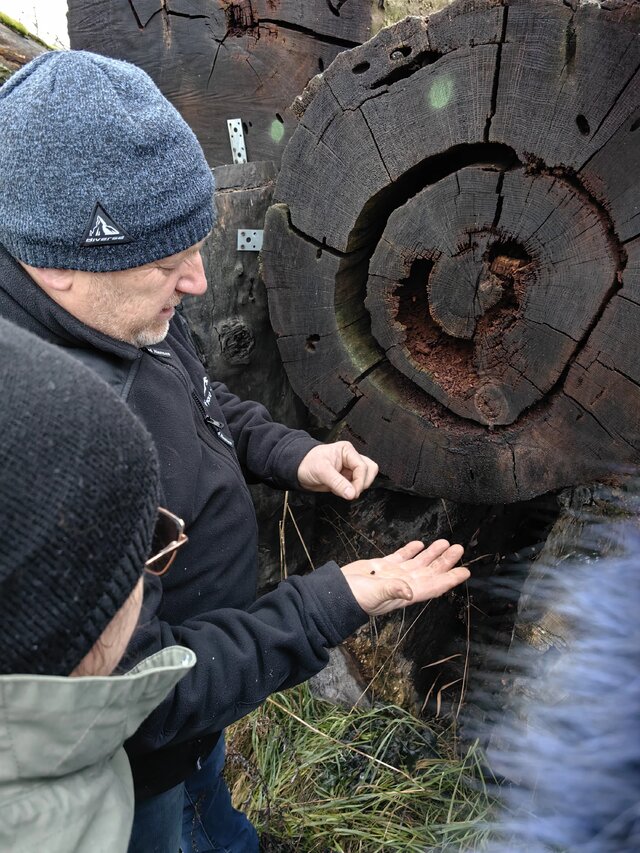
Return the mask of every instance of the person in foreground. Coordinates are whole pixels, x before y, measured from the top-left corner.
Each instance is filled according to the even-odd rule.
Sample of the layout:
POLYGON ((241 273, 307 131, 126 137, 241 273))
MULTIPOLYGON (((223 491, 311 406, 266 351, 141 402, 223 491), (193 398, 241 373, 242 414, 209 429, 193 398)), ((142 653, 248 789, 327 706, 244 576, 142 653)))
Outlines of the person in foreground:
MULTIPOLYGON (((0 852, 5 853, 98 853, 125 853, 133 818, 133 784, 123 742, 196 661, 192 651, 176 646, 164 649, 126 674, 107 678, 117 666, 138 620, 142 599, 142 575, 151 545, 158 509, 158 463, 150 436, 109 388, 75 359, 5 321, 0 319, 0 434, 0 526, 3 546, 0 553, 0 852)), ((151 555, 150 567, 162 564, 151 555)))
POLYGON ((543 607, 553 600, 556 616, 572 626, 571 644, 543 665, 515 647, 508 660, 518 675, 521 694, 496 729, 495 745, 487 757, 510 780, 495 792, 500 808, 495 819, 495 838, 488 848, 489 853, 576 851, 583 853, 634 853, 640 849, 640 583, 638 557, 640 542, 636 520, 602 524, 599 533, 615 542, 616 554, 594 559, 595 548, 586 564, 565 560, 560 571, 536 590, 536 598, 543 607))
POLYGON ((197 653, 197 664, 127 742, 136 788, 136 811, 130 851, 256 851, 259 840, 245 816, 234 810, 221 774, 224 758, 224 728, 256 707, 271 693, 307 679, 325 666, 330 651, 373 615, 442 594, 468 578, 467 569, 455 568, 463 549, 441 539, 427 547, 412 541, 381 560, 359 561, 341 568, 332 561, 304 577, 292 577, 255 601, 258 557, 256 516, 245 478, 280 488, 329 491, 352 501, 376 477, 377 465, 345 441, 324 445, 304 433, 273 422, 263 405, 239 399, 207 375, 177 307, 183 296, 203 294, 207 287, 200 250, 214 222, 212 174, 194 134, 145 73, 130 64, 75 51, 42 55, 14 75, 0 90, 0 314, 67 350, 103 376, 147 426, 159 453, 163 502, 185 521, 189 539, 168 574, 146 588, 143 617, 127 653, 128 664, 177 641, 197 653))

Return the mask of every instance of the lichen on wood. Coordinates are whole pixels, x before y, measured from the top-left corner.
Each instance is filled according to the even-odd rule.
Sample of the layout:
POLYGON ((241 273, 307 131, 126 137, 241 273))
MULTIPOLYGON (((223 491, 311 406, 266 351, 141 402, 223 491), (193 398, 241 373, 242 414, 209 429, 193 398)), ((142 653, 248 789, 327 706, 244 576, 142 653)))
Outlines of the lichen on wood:
POLYGON ((396 23, 408 16, 427 16, 439 11, 450 4, 453 0, 382 0, 372 0, 374 8, 373 15, 373 32, 396 23))
POLYGON ((0 12, 0 85, 4 83, 13 73, 32 59, 50 49, 44 42, 32 34, 22 25, 0 12))
POLYGON ((21 36, 40 45, 48 50, 52 49, 51 46, 34 34, 29 31, 23 24, 0 11, 0 23, 12 30, 21 36))

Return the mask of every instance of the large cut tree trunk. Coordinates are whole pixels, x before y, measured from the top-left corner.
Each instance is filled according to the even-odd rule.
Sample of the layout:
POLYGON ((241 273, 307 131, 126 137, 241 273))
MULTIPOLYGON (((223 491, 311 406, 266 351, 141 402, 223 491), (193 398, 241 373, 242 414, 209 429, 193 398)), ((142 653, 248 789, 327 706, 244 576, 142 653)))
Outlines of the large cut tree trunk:
POLYGON ((195 131, 211 166, 232 162, 226 120, 242 118, 249 159, 280 162, 281 153, 296 123, 287 108, 313 75, 327 67, 341 50, 361 43, 371 36, 372 0, 336 0, 332 2, 302 2, 298 0, 108 0, 69 0, 69 29, 71 46, 130 61, 146 70, 195 131))
POLYGON ((594 5, 545 0, 478 0, 456 3, 430 18, 408 18, 355 50, 344 52, 298 101, 300 124, 285 150, 273 205, 268 215, 262 256, 273 324, 291 384, 320 419, 372 455, 395 486, 422 494, 482 502, 518 501, 567 484, 586 482, 619 463, 639 460, 640 441, 640 150, 636 136, 640 125, 640 4, 620 1, 594 5))

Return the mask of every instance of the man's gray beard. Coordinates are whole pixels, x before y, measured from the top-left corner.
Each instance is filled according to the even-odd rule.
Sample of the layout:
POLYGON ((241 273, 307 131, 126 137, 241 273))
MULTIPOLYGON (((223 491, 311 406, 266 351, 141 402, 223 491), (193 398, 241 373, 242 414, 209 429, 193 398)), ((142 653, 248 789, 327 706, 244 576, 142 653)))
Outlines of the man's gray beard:
POLYGON ((139 332, 134 335, 130 342, 136 347, 141 348, 155 345, 163 341, 168 334, 169 326, 168 320, 161 331, 147 329, 139 332))

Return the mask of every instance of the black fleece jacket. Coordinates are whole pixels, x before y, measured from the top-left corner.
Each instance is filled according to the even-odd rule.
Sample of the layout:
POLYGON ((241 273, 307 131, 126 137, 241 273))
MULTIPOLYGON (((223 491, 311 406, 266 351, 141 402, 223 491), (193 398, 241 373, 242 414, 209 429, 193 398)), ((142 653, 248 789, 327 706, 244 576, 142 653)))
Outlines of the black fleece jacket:
POLYGON ((174 642, 195 650, 198 662, 127 744, 138 798, 165 791, 191 774, 213 747, 222 729, 255 708, 272 692, 298 683, 320 670, 328 661, 328 649, 338 644, 366 620, 336 563, 329 563, 307 576, 291 578, 254 602, 257 576, 257 523, 244 473, 279 488, 298 488, 296 472, 303 457, 317 442, 305 433, 273 422, 263 405, 239 400, 221 383, 211 382, 197 356, 184 320, 175 316, 165 341, 142 350, 106 336, 82 324, 48 297, 0 246, 0 315, 63 347, 90 366, 117 390, 150 431, 159 452, 164 505, 185 520, 189 539, 163 579, 147 578, 143 613, 126 658, 126 666, 174 642))

